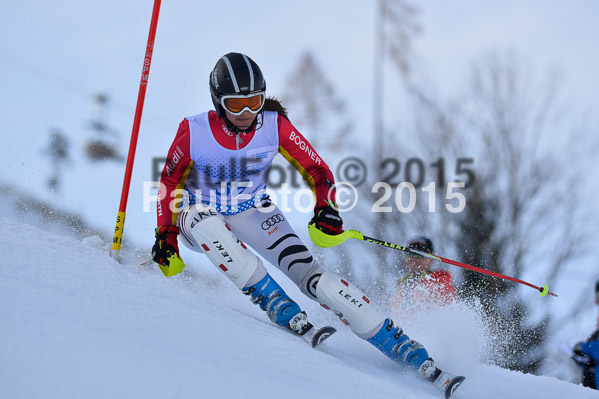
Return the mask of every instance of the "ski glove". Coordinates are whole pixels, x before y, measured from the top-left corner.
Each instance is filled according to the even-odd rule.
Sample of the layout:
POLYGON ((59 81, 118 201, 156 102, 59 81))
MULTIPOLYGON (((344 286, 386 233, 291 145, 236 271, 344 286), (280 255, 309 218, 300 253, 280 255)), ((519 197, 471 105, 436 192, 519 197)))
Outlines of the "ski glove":
POLYGON ((159 266, 161 270, 166 277, 171 277, 181 272, 185 266, 179 255, 177 236, 179 233, 179 227, 172 225, 156 227, 155 232, 156 241, 152 249, 152 255, 153 259, 159 266))
POLYGON ((335 203, 331 201, 319 201, 315 207, 314 211, 314 215, 309 224, 313 224, 320 230, 327 234, 336 235, 342 232, 343 221, 339 214, 338 209, 335 203))

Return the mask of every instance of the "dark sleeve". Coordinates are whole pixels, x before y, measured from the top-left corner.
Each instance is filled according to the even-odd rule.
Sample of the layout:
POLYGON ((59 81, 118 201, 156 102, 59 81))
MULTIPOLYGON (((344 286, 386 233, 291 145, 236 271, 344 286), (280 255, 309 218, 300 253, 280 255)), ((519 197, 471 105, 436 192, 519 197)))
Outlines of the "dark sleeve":
POLYGON ((584 354, 590 357, 596 361, 599 361, 599 339, 595 338, 597 339, 587 341, 587 342, 582 343, 582 347, 581 349, 584 354))

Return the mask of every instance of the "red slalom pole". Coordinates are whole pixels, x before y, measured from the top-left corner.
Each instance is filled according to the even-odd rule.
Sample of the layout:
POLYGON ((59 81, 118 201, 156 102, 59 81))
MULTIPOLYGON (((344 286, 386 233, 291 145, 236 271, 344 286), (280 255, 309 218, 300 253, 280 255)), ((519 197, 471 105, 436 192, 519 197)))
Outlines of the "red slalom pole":
POLYGON ((144 59, 137 102, 132 132, 128 155, 124 180, 120 204, 116 222, 111 253, 113 258, 118 259, 120 254, 129 190, 137 143, 141 120, 151 62, 153 51, 161 0, 155 0, 154 3, 148 40, 144 59))
POLYGON ((558 297, 555 293, 549 291, 547 286, 540 287, 525 281, 478 267, 456 261, 438 256, 436 255, 428 254, 424 252, 412 249, 409 251, 422 256, 438 260, 442 262, 460 267, 480 273, 489 275, 510 281, 522 284, 530 287, 535 289, 540 292, 541 296, 545 296, 547 294, 558 297))

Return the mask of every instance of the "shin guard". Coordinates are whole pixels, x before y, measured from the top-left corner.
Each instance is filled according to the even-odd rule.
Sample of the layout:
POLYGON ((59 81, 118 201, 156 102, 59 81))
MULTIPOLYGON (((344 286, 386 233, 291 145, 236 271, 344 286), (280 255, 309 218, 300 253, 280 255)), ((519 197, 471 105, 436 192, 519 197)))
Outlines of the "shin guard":
POLYGON ((333 273, 329 272, 324 272, 317 283, 316 292, 317 299, 323 306, 337 314, 344 323, 349 325, 353 332, 363 338, 367 338, 373 335, 387 317, 376 305, 372 303, 360 289, 333 273))
POLYGON ((194 246, 205 254, 216 267, 220 270, 240 289, 244 288, 252 279, 261 278, 267 273, 261 260, 242 243, 230 230, 223 219, 214 211, 202 209, 201 211, 189 211, 181 227, 183 233, 192 237, 194 246))

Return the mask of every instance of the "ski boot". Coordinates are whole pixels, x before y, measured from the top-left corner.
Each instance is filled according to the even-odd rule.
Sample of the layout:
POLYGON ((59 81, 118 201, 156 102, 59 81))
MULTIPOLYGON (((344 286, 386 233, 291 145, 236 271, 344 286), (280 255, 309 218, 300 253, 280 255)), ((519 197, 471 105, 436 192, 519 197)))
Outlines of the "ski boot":
POLYGON ((302 311, 299 305, 293 301, 267 272, 266 276, 257 283, 251 286, 242 289, 243 293, 250 296, 251 302, 259 305, 261 309, 265 311, 270 320, 276 324, 283 327, 287 327, 292 318, 302 311))
POLYGON ((259 305, 261 309, 265 311, 271 321, 280 326, 286 328, 295 334, 300 336, 313 347, 317 346, 337 330, 329 326, 318 328, 308 321, 306 313, 302 311, 298 304, 292 300, 268 273, 265 277, 257 283, 242 290, 244 294, 250 295, 252 303, 259 305))
POLYGON ((429 381, 444 395, 446 399, 449 399, 457 387, 464 381, 465 377, 452 375, 443 371, 435 366, 434 361, 429 356, 427 351, 419 342, 412 340, 404 334, 402 329, 398 327, 394 327, 392 320, 386 319, 381 329, 372 337, 366 340, 394 361, 417 371, 418 375, 425 380, 429 381))

